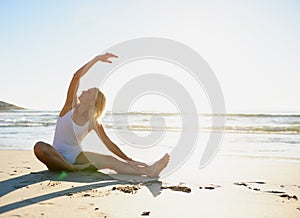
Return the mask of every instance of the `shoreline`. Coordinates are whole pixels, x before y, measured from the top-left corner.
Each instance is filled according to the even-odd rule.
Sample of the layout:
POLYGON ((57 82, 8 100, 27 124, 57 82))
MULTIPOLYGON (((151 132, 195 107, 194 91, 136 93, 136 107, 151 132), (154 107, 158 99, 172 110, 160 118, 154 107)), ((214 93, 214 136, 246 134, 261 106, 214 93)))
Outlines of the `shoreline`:
POLYGON ((61 216, 84 217, 144 217, 143 213, 150 212, 148 217, 271 217, 300 217, 300 211, 300 164, 290 163, 281 163, 269 161, 247 160, 216 157, 214 161, 205 168, 197 171, 183 167, 168 177, 154 181, 144 178, 121 175, 117 178, 128 180, 117 180, 115 176, 113 177, 97 172, 56 173, 47 171, 45 166, 36 159, 31 150, 0 150, 1 157, 0 164, 1 193, 0 204, 0 217, 20 216, 33 217, 39 216, 48 217, 61 216))

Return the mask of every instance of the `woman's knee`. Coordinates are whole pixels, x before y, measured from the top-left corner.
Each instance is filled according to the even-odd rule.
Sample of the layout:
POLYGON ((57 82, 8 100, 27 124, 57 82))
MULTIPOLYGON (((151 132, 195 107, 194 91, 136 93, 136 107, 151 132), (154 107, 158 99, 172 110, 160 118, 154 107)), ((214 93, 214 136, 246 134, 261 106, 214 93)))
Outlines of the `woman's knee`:
POLYGON ((49 148, 48 147, 49 145, 43 142, 40 141, 38 142, 34 145, 34 152, 37 158, 41 158, 47 154, 49 152, 47 152, 49 148))

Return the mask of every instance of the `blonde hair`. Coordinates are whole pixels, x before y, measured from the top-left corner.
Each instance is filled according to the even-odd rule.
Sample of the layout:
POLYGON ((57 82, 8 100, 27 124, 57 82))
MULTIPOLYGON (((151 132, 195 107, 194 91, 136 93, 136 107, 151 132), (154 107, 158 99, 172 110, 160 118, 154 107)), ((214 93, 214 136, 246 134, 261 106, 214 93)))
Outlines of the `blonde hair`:
POLYGON ((106 98, 104 94, 97 88, 97 92, 95 102, 95 108, 94 117, 96 121, 100 118, 105 109, 106 102, 106 98))

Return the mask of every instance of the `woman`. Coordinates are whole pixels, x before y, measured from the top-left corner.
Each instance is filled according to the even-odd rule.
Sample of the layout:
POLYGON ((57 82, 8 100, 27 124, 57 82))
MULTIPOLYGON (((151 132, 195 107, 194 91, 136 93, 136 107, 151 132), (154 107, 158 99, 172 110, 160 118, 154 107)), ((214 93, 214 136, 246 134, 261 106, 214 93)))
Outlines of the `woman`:
POLYGON ((49 170, 54 171, 62 170, 73 171, 83 170, 88 168, 92 168, 97 170, 102 169, 111 169, 121 174, 146 175, 149 177, 158 177, 160 172, 167 166, 169 159, 169 155, 165 154, 159 161, 150 166, 144 163, 133 160, 123 153, 116 144, 111 141, 106 134, 101 124, 97 120, 104 111, 106 99, 103 93, 96 88, 91 88, 85 91, 78 97, 76 95, 79 85, 80 78, 98 61, 112 63, 109 58, 118 58, 114 54, 106 53, 106 54, 97 56, 77 71, 74 75, 69 87, 65 104, 61 111, 57 120, 53 146, 43 142, 37 142, 34 147, 34 152, 37 158, 47 166, 49 170), (117 159, 112 156, 89 152, 82 151, 80 144, 83 139, 91 130, 95 131, 99 138, 110 151, 122 159, 123 161, 117 159))

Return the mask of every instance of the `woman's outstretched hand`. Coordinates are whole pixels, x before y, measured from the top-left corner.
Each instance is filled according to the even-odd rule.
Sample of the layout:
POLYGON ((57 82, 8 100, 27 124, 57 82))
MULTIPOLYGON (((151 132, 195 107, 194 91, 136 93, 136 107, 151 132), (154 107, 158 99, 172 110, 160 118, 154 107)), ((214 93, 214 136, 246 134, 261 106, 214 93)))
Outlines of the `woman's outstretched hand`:
POLYGON ((104 53, 106 54, 96 56, 96 59, 99 61, 110 63, 112 63, 112 61, 108 59, 113 58, 117 58, 119 57, 111 53, 106 52, 108 53, 104 53))

